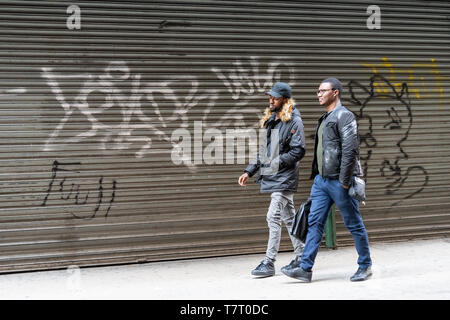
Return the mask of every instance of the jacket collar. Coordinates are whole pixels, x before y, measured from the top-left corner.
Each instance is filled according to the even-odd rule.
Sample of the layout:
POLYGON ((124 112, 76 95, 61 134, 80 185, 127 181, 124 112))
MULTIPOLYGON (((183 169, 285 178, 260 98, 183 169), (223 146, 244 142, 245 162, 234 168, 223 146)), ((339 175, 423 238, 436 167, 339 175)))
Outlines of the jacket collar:
POLYGON ((278 119, 277 121, 276 117, 276 113, 274 112, 266 121, 264 124, 264 125, 267 129, 268 127, 272 122, 273 124, 274 125, 282 120, 278 119))
POLYGON ((342 105, 340 101, 335 107, 334 109, 329 112, 328 113, 328 114, 332 114, 333 113, 338 109, 342 107, 342 105))
POLYGON ((329 112, 325 112, 324 115, 323 113, 320 119, 323 120, 328 117, 328 116, 332 114, 337 110, 341 108, 342 108, 342 106, 341 102, 339 102, 334 109, 329 112))
MULTIPOLYGON (((263 126, 267 128, 268 124, 272 122, 273 121, 277 123, 281 121, 281 119, 276 120, 276 114, 274 111, 271 116, 266 121, 263 126)), ((293 105, 291 113, 292 117, 297 116, 297 115, 299 112, 295 107, 295 105, 293 105)))

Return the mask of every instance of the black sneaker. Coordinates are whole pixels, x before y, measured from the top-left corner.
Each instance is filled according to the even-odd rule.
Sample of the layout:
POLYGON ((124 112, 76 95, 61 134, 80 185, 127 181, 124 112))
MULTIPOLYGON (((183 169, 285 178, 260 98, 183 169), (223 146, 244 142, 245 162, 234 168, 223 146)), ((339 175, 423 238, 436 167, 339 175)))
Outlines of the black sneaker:
POLYGON ((294 278, 303 282, 311 282, 312 276, 312 271, 308 271, 304 270, 300 267, 293 267, 295 268, 282 270, 283 273, 288 276, 294 278))
POLYGON ((273 262, 265 260, 263 260, 251 273, 252 275, 257 276, 265 277, 272 276, 275 274, 275 267, 273 262))
POLYGON ((352 281, 363 281, 368 279, 372 274, 371 267, 364 268, 360 267, 359 267, 357 271, 350 279, 352 281))
POLYGON ((296 256, 295 259, 292 260, 289 265, 287 265, 281 268, 281 271, 284 273, 285 270, 287 270, 301 266, 300 265, 300 261, 301 256, 296 256))

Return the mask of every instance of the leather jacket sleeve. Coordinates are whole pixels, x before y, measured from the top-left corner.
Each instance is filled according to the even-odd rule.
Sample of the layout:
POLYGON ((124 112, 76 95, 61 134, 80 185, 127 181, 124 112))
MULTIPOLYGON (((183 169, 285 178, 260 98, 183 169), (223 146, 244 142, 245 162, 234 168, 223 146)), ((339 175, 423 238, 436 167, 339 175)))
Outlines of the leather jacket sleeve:
POLYGON ((339 178, 340 183, 346 186, 349 186, 352 178, 352 173, 357 161, 359 153, 359 141, 357 127, 357 123, 354 115, 350 112, 345 112, 339 120, 338 128, 341 142, 342 150, 341 164, 339 178))

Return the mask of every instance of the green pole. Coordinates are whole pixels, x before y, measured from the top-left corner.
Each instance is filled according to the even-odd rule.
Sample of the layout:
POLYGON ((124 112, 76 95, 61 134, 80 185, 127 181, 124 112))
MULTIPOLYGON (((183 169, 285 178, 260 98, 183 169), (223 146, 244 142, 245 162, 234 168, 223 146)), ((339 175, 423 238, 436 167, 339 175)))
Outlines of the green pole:
POLYGON ((335 249, 337 248, 336 241, 336 233, 335 212, 335 205, 333 204, 330 209, 326 223, 325 227, 326 247, 328 248, 335 249))

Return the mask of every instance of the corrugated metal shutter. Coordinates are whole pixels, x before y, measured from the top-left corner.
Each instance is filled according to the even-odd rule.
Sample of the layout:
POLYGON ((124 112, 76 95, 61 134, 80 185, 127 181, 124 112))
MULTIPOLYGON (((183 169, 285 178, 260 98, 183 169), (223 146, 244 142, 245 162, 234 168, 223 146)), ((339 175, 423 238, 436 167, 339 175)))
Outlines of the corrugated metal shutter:
MULTIPOLYGON (((322 111, 314 93, 320 81, 327 76, 337 76, 345 85, 343 103, 358 115, 366 173, 368 200, 362 211, 371 241, 446 236, 450 233, 450 204, 447 182, 450 178, 450 130, 449 91, 450 87, 449 4, 444 1, 377 1, 381 11, 381 29, 369 30, 366 23, 370 1, 228 1, 79 1, 81 29, 76 29, 76 8, 71 1, 2 1, 0 12, 0 272, 66 267, 75 264, 81 266, 264 252, 267 239, 265 216, 269 200, 268 195, 259 195, 257 184, 241 189, 236 180, 246 165, 230 158, 210 165, 198 157, 212 141, 200 142, 200 120, 203 134, 213 127, 225 138, 226 128, 253 128, 268 102, 263 93, 278 79, 291 83, 306 129, 308 154, 303 161, 300 188, 295 198, 297 205, 308 196, 311 183, 308 179, 312 157, 314 127, 322 111), (186 129, 193 138, 190 164, 174 164, 170 157, 173 148, 172 133, 177 129, 186 129)), ((338 214, 338 244, 351 244, 351 236, 344 228, 338 214)), ((280 249, 291 250, 286 231, 280 249)))

